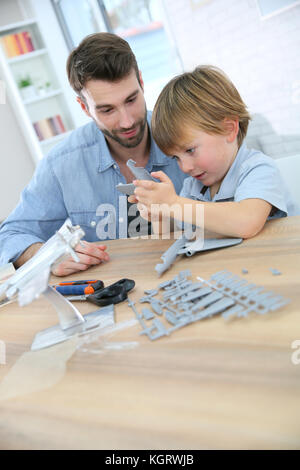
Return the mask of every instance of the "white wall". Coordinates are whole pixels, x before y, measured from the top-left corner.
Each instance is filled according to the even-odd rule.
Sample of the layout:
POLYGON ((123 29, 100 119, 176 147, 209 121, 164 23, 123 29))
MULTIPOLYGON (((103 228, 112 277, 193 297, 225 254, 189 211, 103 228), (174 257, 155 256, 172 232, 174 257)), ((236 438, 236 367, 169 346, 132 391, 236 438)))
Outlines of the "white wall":
POLYGON ((13 209, 18 202, 20 193, 29 181, 33 173, 34 169, 33 161, 28 151, 23 137, 9 102, 5 104, 0 104, 0 167, 0 221, 4 219, 13 209))
POLYGON ((260 148, 274 158, 300 153, 300 5, 265 20, 260 18, 256 0, 208 0, 204 3, 191 0, 164 0, 170 22, 185 69, 190 70, 200 64, 212 64, 222 68, 236 85, 254 118, 249 131, 249 144, 260 148))

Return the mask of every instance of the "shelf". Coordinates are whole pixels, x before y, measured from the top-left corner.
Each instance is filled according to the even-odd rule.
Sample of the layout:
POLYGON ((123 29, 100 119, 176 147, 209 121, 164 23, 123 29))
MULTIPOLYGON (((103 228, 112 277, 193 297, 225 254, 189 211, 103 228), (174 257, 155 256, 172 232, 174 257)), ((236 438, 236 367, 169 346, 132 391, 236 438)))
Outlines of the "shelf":
POLYGON ((61 82, 57 78, 57 74, 55 64, 52 59, 40 28, 39 22, 34 18, 7 24, 0 27, 0 37, 7 37, 21 34, 9 40, 1 41, 0 53, 1 69, 3 65, 5 82, 9 85, 7 92, 14 105, 16 116, 33 159, 36 164, 50 151, 53 146, 62 140, 70 133, 74 126, 72 118, 61 82), (21 79, 28 76, 35 85, 37 90, 31 94, 24 92, 24 98, 18 85, 21 79), (49 121, 59 116, 62 122, 49 121), (39 136, 50 136, 44 140, 39 140, 39 136), (60 134, 55 135, 55 131, 59 132, 64 129, 67 131, 60 134), (46 82, 51 84, 50 90, 45 87, 46 82), (24 50, 24 54, 19 53, 24 50), (5 53, 8 52, 9 58, 5 53))
POLYGON ((25 60, 32 59, 36 57, 44 55, 48 53, 47 49, 43 48, 44 49, 39 49, 34 51, 23 54, 7 59, 7 62, 10 64, 17 63, 25 60))
POLYGON ((63 139, 72 132, 70 131, 66 131, 66 132, 59 134, 48 139, 47 139, 40 141, 40 145, 43 146, 45 146, 51 144, 51 145, 63 139))
POLYGON ((0 27, 0 34, 4 32, 4 33, 13 30, 36 24, 38 22, 34 19, 29 19, 31 20, 26 20, 14 23, 11 23, 8 25, 0 27))
POLYGON ((62 90, 60 89, 50 92, 46 93, 46 94, 34 97, 34 98, 23 100, 24 105, 28 105, 36 103, 59 95, 62 94, 62 90))

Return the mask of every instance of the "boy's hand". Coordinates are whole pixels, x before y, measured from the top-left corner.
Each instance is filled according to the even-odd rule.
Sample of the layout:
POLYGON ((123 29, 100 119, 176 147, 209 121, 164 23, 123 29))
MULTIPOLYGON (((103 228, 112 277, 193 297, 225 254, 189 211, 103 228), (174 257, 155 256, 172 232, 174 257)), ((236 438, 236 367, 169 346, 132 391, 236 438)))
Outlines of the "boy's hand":
POLYGON ((142 217, 149 220, 154 217, 157 221, 160 215, 163 215, 163 208, 159 205, 164 204, 171 207, 177 200, 177 195, 172 182, 168 176, 162 171, 157 172, 152 172, 151 175, 160 180, 160 183, 144 180, 135 180, 133 182, 136 187, 134 194, 135 200, 133 201, 133 196, 131 196, 132 200, 129 200, 129 202, 138 202, 138 208, 142 217), (152 218, 151 215, 151 208, 152 210, 152 218), (156 207, 152 207, 154 204, 156 207))
POLYGON ((76 272, 83 271, 87 269, 91 266, 97 265, 101 263, 109 260, 109 256, 106 252, 106 245, 97 245, 90 243, 86 241, 82 241, 84 247, 80 243, 75 247, 75 251, 81 261, 75 262, 72 257, 66 259, 57 265, 52 268, 52 274, 59 276, 64 276, 69 275, 76 272))

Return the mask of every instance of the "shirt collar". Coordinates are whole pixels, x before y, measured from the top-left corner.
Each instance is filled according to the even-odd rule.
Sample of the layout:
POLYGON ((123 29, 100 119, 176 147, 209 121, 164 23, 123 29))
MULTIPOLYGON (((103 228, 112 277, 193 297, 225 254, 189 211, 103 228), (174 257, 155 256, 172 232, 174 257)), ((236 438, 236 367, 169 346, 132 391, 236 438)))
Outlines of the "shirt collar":
MULTIPOLYGON (((94 131, 95 142, 94 146, 90 147, 91 152, 97 153, 97 159, 94 160, 98 162, 98 171, 102 172, 106 170, 117 163, 115 161, 111 155, 104 134, 100 130, 94 122, 94 126, 93 133, 94 131)), ((150 131, 150 153, 148 162, 146 166, 147 170, 151 172, 154 166, 166 166, 170 164, 171 159, 167 158, 163 152, 159 149, 152 136, 150 131)), ((148 129, 151 129, 151 120, 152 112, 148 111, 147 116, 148 129)))

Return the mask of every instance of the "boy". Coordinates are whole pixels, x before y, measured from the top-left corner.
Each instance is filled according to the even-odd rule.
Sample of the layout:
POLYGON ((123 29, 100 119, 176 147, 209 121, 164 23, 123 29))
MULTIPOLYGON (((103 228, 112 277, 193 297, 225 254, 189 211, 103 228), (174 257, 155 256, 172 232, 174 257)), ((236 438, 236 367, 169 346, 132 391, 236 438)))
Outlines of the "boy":
POLYGON ((130 197, 129 201, 137 200, 141 215, 146 218, 151 211, 151 205, 159 209, 151 214, 161 218, 167 215, 166 208, 172 206, 174 220, 183 221, 184 206, 189 204, 191 208, 190 214, 184 215, 184 222, 196 225, 197 206, 201 204, 204 210, 205 229, 231 237, 248 238, 255 236, 263 227, 268 217, 282 217, 294 211, 274 161, 259 151, 249 150, 243 142, 246 135, 250 116, 243 101, 235 87, 222 71, 212 66, 199 66, 192 72, 183 74, 171 80, 162 91, 155 106, 152 117, 152 130, 154 139, 162 151, 177 160, 182 171, 190 175, 185 181, 179 197, 175 192, 172 182, 162 171, 151 173, 154 177, 159 179, 160 183, 135 180, 135 196, 130 197))

